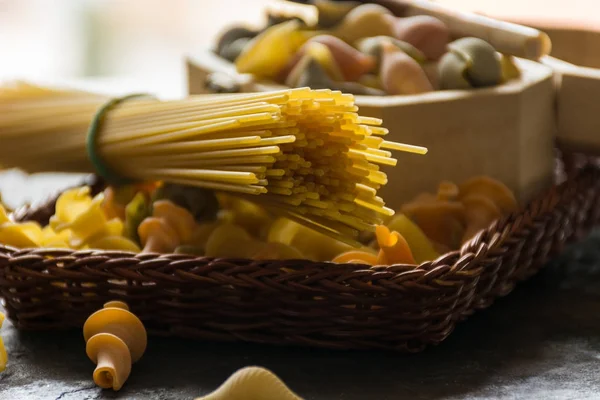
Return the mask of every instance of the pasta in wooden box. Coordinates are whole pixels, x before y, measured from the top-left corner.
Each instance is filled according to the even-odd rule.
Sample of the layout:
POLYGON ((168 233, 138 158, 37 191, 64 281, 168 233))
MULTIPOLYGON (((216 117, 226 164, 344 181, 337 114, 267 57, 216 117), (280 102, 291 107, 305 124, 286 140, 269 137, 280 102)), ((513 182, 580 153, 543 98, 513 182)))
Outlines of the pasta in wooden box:
POLYGON ((221 37, 215 50, 189 56, 187 62, 189 92, 193 94, 215 91, 269 91, 299 84, 311 86, 336 88, 354 93, 357 104, 365 115, 384 119, 391 138, 421 145, 430 149, 427 158, 401 155, 403 167, 419 174, 390 174, 389 183, 383 192, 391 206, 396 207, 442 180, 462 181, 476 175, 484 174, 504 182, 516 195, 520 202, 526 202, 550 184, 553 172, 555 123, 552 73, 550 68, 524 58, 536 59, 549 51, 549 40, 544 34, 536 30, 450 10, 427 1, 409 2, 391 1, 368 4, 319 0, 298 8, 288 1, 286 7, 269 10, 269 26, 258 32, 242 27, 229 28, 221 37), (323 26, 310 27, 310 21, 324 19, 323 26), (375 19, 389 28, 374 29, 375 19), (296 38, 291 42, 282 39, 290 35, 296 38))

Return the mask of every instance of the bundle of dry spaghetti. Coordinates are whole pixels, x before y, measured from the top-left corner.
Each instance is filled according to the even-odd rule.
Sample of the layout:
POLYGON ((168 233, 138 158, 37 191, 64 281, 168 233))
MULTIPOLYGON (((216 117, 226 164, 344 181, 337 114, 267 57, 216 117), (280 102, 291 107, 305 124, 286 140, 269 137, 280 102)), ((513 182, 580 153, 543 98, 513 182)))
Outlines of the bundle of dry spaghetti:
MULTIPOLYGON (((333 91, 302 88, 266 93, 201 95, 175 101, 161 101, 147 97, 130 98, 105 112, 95 139, 95 148, 103 163, 116 175, 140 181, 166 181, 230 192, 245 196, 277 213, 284 215, 320 231, 345 240, 356 238, 360 231, 371 230, 382 218, 393 214, 376 192, 388 179, 378 165, 396 165, 390 149, 423 154, 425 148, 383 140, 387 130, 380 126, 381 120, 358 115, 353 96, 333 91)), ((19 168, 29 172, 98 172, 98 165, 92 162, 88 147, 90 126, 110 99, 86 92, 48 89, 20 83, 0 89, 0 165, 19 168)))

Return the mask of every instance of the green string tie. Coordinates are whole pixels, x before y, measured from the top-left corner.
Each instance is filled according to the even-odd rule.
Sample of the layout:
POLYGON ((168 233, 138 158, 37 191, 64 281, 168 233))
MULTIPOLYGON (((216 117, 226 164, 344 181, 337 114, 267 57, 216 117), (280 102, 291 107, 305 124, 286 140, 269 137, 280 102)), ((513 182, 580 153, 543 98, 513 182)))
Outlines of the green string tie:
POLYGON ((122 185, 132 183, 133 180, 123 177, 111 170, 106 164, 99 154, 97 145, 99 133, 106 114, 113 108, 121 103, 130 99, 141 97, 147 97, 150 95, 144 94, 132 94, 125 96, 112 99, 99 108, 92 120, 87 133, 86 140, 86 149, 88 157, 92 164, 96 173, 108 183, 115 185, 122 185))

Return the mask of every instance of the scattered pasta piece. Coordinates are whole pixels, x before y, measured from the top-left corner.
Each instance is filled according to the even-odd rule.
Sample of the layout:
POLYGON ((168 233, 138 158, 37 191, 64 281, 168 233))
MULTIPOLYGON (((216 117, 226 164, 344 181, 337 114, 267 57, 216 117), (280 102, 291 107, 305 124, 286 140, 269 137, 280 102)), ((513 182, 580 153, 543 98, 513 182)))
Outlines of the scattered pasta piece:
POLYGON ((93 380, 99 387, 107 389, 111 388, 116 391, 120 390, 123 385, 130 375, 132 363, 136 362, 141 358, 145 351, 147 343, 147 334, 144 326, 138 317, 129 311, 127 304, 119 301, 112 301, 105 304, 103 308, 90 315, 84 324, 83 331, 86 344, 86 352, 88 356, 97 366, 93 374, 93 380))
POLYGON ((224 399, 235 400, 252 400, 256 399, 267 400, 303 400, 293 392, 274 374, 270 371, 261 367, 246 367, 237 371, 226 380, 220 387, 210 394, 195 399, 198 400, 220 400, 224 399))

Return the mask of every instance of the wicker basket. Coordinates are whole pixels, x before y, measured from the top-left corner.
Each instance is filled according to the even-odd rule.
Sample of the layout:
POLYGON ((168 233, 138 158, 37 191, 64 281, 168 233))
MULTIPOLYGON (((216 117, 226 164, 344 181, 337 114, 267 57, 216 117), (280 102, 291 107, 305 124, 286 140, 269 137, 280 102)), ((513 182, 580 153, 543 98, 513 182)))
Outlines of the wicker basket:
MULTIPOLYGON (((369 266, 302 261, 263 261, 199 258, 181 255, 135 254, 121 252, 36 249, 21 250, 0 246, 0 296, 4 298, 7 312, 17 328, 27 330, 81 328, 86 318, 108 300, 119 299, 126 301, 152 334, 222 341, 244 341, 275 344, 296 344, 330 348, 387 349, 415 352, 442 341, 451 333, 457 323, 478 310, 488 307, 498 297, 508 294, 518 282, 535 274, 551 256, 561 251, 564 245, 586 234, 600 219, 600 168, 586 159, 574 174, 533 202, 522 212, 495 223, 457 251, 420 265, 369 266), (283 267, 296 268, 298 272, 284 272, 283 267)), ((55 203, 51 201, 43 207, 23 210, 16 214, 18 218, 47 222, 55 203)))

